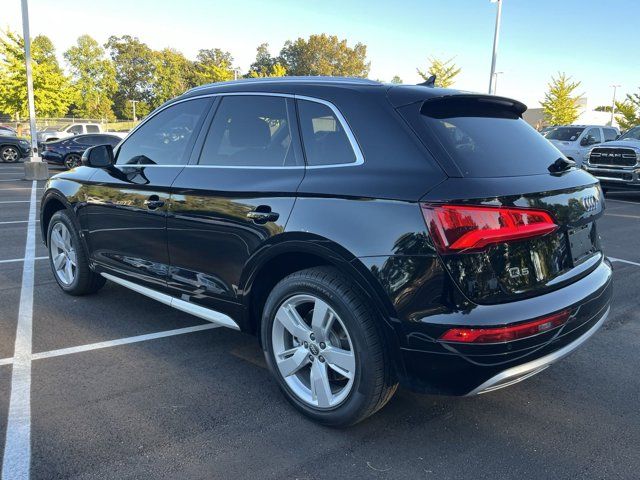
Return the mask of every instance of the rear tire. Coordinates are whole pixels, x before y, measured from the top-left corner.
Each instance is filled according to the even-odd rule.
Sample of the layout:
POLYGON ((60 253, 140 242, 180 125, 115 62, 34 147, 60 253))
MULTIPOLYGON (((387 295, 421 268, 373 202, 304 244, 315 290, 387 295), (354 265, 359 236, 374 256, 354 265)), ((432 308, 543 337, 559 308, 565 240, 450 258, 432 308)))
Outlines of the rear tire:
POLYGON ((69 213, 63 209, 53 215, 50 221, 47 233, 47 244, 49 251, 49 260, 54 277, 62 290, 71 295, 78 296, 94 293, 104 286, 106 280, 101 276, 91 270, 89 266, 87 253, 69 213))
POLYGON ((81 165, 81 156, 77 154, 72 153, 67 155, 64 159, 64 164, 66 168, 70 170, 71 169, 81 165))
POLYGON ((289 402, 306 416, 322 424, 332 426, 347 426, 360 422, 380 409, 391 399, 397 387, 376 314, 351 280, 332 267, 316 267, 294 273, 281 280, 270 293, 264 308, 261 325, 261 338, 267 364, 289 402))

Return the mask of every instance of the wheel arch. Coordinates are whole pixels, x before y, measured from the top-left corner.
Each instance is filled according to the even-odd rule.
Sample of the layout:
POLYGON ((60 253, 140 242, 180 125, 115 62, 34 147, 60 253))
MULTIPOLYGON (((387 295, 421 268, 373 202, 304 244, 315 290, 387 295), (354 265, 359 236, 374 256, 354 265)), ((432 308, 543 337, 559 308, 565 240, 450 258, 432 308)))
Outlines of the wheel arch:
POLYGON ((77 220, 73 214, 73 209, 68 201, 62 193, 55 191, 48 191, 42 199, 40 213, 40 224, 43 241, 47 245, 47 235, 48 229, 51 219, 55 213, 61 210, 65 210, 69 211, 76 227, 79 228, 77 220))
POLYGON ((266 247, 249 261, 245 268, 239 285, 243 301, 245 316, 243 323, 250 333, 256 333, 260 325, 263 307, 270 292, 280 280, 293 272, 317 266, 332 266, 353 280, 361 292, 370 300, 380 320, 384 324, 385 336, 394 329, 389 320, 397 315, 395 310, 380 284, 363 263, 342 247, 325 238, 310 234, 296 234, 288 239, 266 247))

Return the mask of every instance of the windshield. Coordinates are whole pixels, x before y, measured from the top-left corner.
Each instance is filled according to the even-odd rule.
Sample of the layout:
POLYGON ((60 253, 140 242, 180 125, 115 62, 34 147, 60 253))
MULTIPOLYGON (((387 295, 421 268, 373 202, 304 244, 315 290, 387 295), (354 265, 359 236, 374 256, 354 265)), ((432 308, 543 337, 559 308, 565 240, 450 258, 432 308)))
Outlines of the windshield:
POLYGON ((57 124, 59 125, 54 125, 48 126, 41 131, 47 132, 50 132, 61 131, 65 129, 67 127, 71 125, 72 124, 57 124))
POLYGON ((491 104, 485 99, 475 100, 450 98, 439 101, 428 101, 422 106, 420 118, 426 129, 419 132, 429 146, 440 145, 466 177, 498 177, 543 174, 548 174, 548 167, 563 155, 558 150, 520 117, 520 112, 499 103, 491 104))
POLYGON ((546 138, 551 140, 568 141, 575 141, 581 135, 585 128, 573 127, 558 127, 546 135, 546 138))
POLYGON ((640 125, 639 127, 635 127, 630 130, 620 137, 619 140, 639 140, 640 142, 640 125))

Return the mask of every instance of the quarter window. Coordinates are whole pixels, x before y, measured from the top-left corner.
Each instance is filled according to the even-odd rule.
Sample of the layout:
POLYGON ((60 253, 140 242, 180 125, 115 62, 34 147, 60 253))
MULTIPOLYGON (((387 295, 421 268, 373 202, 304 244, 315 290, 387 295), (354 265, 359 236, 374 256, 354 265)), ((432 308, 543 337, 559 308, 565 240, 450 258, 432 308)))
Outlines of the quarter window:
POLYGON ((274 96, 241 95, 223 97, 205 139, 199 163, 203 165, 242 167, 271 167, 294 166, 298 163, 292 143, 291 122, 287 98, 274 96))
POLYGON ((118 151, 116 163, 120 165, 132 164, 155 165, 181 165, 187 163, 189 153, 187 147, 192 139, 194 132, 199 128, 200 122, 210 102, 209 99, 204 98, 181 102, 168 107, 155 115, 131 135, 118 151))
POLYGON ((309 166, 320 165, 348 164, 356 162, 356 156, 343 126, 331 108, 321 103, 303 100, 298 100, 298 107, 302 136, 307 162, 309 166))

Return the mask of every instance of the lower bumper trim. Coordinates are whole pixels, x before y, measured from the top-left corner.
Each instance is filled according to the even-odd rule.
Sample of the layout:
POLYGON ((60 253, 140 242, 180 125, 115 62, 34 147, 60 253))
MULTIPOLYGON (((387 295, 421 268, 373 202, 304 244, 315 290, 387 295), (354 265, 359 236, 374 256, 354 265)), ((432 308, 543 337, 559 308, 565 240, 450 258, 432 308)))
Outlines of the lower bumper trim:
POLYGON ((532 376, 540 372, 559 360, 567 356, 592 336, 602 325, 608 316, 610 308, 609 306, 597 323, 581 336, 569 344, 556 351, 532 361, 510 368, 499 373, 465 395, 472 396, 492 391, 512 385, 532 376))

